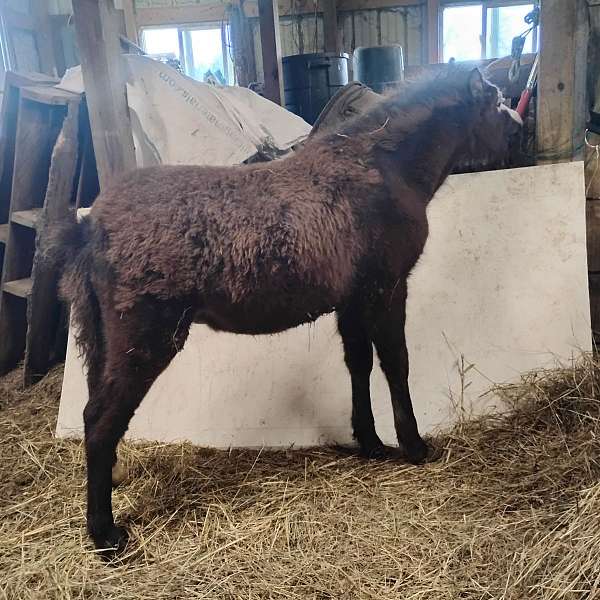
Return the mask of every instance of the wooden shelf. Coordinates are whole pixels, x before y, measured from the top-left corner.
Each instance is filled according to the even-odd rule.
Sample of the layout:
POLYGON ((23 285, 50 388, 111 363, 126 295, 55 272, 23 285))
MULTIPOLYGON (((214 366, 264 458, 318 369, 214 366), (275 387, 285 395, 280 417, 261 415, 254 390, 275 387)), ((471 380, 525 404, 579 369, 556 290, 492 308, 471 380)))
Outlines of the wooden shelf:
POLYGON ((32 279, 30 278, 23 279, 5 282, 3 290, 6 293, 19 297, 23 298, 27 298, 30 294, 32 289, 32 279))
POLYGON ((79 102, 80 98, 80 95, 53 87, 47 86, 28 86, 21 89, 21 96, 26 99, 49 105, 61 105, 65 106, 72 102, 79 102))
POLYGON ((0 224, 0 243, 4 243, 5 244, 7 243, 8 237, 9 225, 5 223, 6 224, 0 224))
POLYGON ((16 211, 12 213, 11 218, 12 222, 23 226, 31 228, 35 228, 41 216, 42 212, 42 208, 33 209, 21 211, 16 211))

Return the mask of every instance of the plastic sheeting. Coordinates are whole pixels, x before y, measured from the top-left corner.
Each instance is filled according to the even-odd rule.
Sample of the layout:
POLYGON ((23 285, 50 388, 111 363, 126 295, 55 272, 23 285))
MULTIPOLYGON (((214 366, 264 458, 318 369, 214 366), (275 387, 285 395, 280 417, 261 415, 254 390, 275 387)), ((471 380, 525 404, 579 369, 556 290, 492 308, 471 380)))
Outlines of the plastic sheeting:
MULTIPOLYGON (((144 56, 125 55, 128 72, 128 98, 138 165, 145 166, 156 164, 231 165, 261 156, 270 159, 282 157, 309 135, 311 126, 302 119, 276 104, 245 88, 209 85, 189 78, 168 66, 144 56)), ((76 92, 84 92, 84 86, 80 66, 68 70, 58 87, 76 92)))

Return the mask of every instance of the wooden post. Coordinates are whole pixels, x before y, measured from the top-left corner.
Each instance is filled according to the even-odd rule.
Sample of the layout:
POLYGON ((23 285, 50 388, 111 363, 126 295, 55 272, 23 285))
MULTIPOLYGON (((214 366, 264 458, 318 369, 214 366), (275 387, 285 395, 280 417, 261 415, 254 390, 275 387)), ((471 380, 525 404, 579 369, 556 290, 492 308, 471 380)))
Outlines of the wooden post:
POLYGON ((127 38, 135 44, 139 46, 138 30, 136 21, 134 0, 121 0, 121 3, 124 16, 125 30, 127 38))
POLYGON ((279 14, 277 0, 258 0, 258 5, 259 19, 264 77, 264 94, 266 98, 278 104, 284 104, 284 95, 279 28, 279 14))
POLYGON ((47 2, 35 1, 31 3, 31 9, 35 24, 35 36, 40 62, 40 67, 42 72, 56 76, 57 72, 56 60, 48 10, 47 2))
POLYGON ((321 0, 323 14, 324 42, 325 52, 338 53, 341 51, 341 42, 337 16, 337 5, 336 0, 321 0))
POLYGON ((125 171, 135 168, 136 162, 126 95, 126 81, 120 46, 120 19, 112 0, 73 0, 73 13, 82 67, 94 147, 101 190, 107 186, 114 177, 125 171))
POLYGON ((589 24, 586 0, 542 0, 540 18, 540 55, 538 85, 537 130, 536 131, 538 163, 570 161, 583 158, 586 117, 586 80, 587 40, 589 33, 589 24))
POLYGON ((227 16, 229 21, 233 53, 234 53, 234 67, 238 85, 242 87, 248 87, 251 83, 255 83, 257 78, 253 34, 248 19, 245 14, 244 9, 244 0, 240 0, 240 5, 231 5, 228 10, 227 16))
POLYGON ((430 64, 440 63, 440 53, 439 42, 440 36, 439 29, 440 27, 439 0, 427 0, 427 21, 428 43, 428 56, 430 64))

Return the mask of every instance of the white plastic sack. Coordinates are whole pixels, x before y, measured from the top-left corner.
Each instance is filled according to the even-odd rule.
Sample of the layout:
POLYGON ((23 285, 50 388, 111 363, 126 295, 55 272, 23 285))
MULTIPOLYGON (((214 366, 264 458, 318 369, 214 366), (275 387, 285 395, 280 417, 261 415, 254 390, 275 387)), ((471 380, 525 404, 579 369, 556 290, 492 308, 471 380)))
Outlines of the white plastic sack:
MULTIPOLYGON (((260 153, 275 158, 284 154, 307 137, 312 127, 302 119, 278 105, 245 88, 209 85, 188 78, 169 66, 144 56, 126 55, 128 78, 128 98, 138 165, 168 164, 223 165, 238 164, 260 153)), ((75 67, 67 72, 58 87, 76 92, 84 91, 81 67, 75 67)))

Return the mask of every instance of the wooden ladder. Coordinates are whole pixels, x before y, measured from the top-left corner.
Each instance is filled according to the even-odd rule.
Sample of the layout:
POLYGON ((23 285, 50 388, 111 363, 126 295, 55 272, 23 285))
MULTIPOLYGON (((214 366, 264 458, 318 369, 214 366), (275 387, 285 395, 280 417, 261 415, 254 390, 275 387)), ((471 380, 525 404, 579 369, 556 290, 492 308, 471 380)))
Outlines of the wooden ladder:
POLYGON ((81 95, 61 90, 46 84, 10 86, 3 108, 3 125, 5 134, 2 139, 0 163, 4 167, 0 173, 0 237, 4 246, 0 287, 0 375, 12 370, 24 359, 24 384, 31 384, 43 376, 54 362, 63 358, 66 345, 65 312, 57 296, 58 274, 50 271, 35 253, 40 225, 50 219, 60 218, 70 208, 90 205, 98 190, 88 118, 81 95), (12 118, 16 124, 12 132, 5 127, 12 118))

